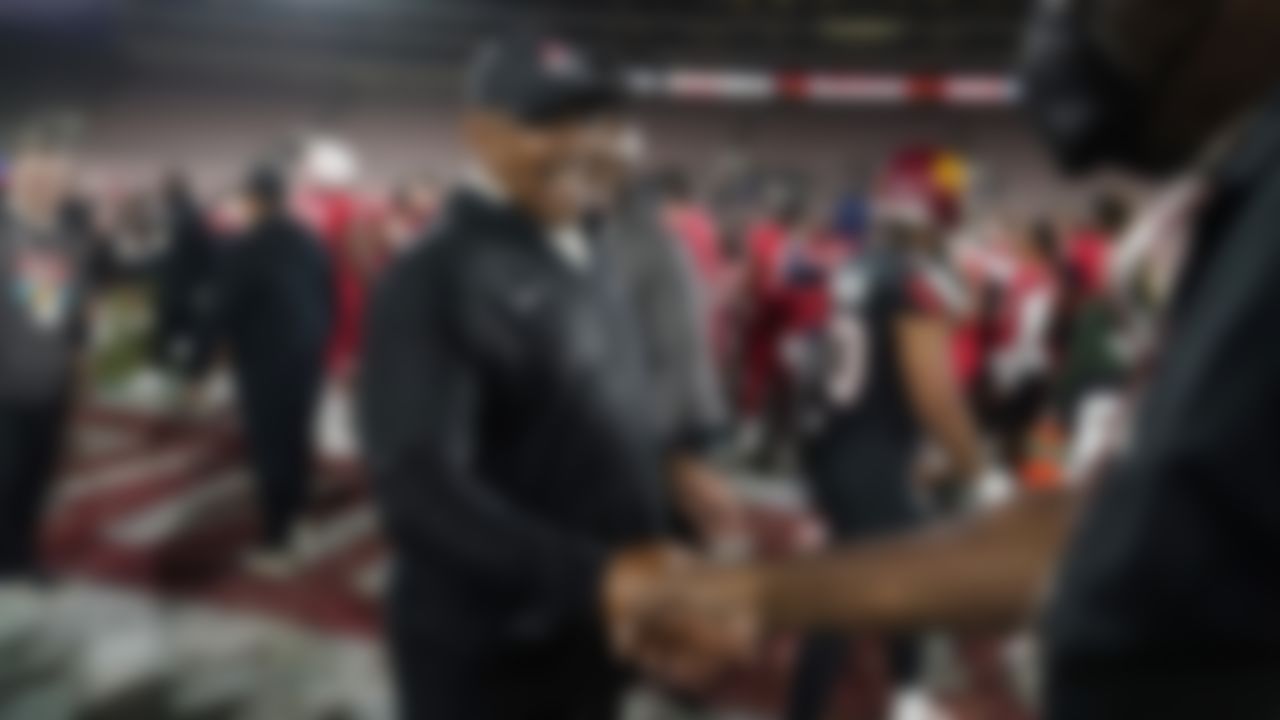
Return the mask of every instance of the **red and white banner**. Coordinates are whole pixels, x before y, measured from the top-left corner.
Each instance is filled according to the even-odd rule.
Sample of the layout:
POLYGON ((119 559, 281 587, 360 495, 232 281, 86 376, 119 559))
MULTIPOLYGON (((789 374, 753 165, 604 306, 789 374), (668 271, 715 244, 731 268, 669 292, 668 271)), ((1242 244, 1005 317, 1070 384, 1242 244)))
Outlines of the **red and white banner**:
POLYGON ((713 102, 762 103, 787 102, 808 104, 855 105, 922 105, 1001 106, 1010 104, 1016 99, 1017 89, 1012 79, 999 75, 967 74, 914 74, 826 72, 779 72, 736 70, 697 70, 693 69, 651 70, 638 69, 629 73, 628 80, 633 91, 644 97, 713 102))

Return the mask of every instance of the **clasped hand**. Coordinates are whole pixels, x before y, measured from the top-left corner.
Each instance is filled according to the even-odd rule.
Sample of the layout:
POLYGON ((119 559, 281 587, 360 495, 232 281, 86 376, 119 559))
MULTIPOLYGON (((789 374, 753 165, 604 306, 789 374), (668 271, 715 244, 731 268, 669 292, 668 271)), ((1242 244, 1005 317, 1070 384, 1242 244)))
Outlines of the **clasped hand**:
POLYGON ((750 569, 720 566, 700 559, 678 547, 665 545, 627 551, 616 557, 610 565, 605 581, 605 610, 610 642, 617 657, 632 663, 657 680, 687 690, 702 688, 754 654, 760 629, 755 582, 750 569))

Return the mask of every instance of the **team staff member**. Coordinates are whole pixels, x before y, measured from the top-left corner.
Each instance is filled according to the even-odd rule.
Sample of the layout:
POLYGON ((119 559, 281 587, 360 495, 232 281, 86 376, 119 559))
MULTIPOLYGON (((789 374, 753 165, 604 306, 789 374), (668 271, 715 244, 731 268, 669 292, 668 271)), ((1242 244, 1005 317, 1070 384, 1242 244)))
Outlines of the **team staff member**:
POLYGON ((630 638, 612 632, 632 610, 633 591, 668 564, 669 553, 643 549, 665 531, 660 442, 633 321, 606 248, 585 236, 582 223, 591 195, 595 121, 619 101, 619 91, 603 71, 576 49, 560 42, 517 39, 484 48, 473 69, 463 131, 474 164, 429 237, 393 261, 374 297, 362 374, 362 437, 397 562, 390 602, 391 630, 404 716, 413 720, 606 720, 613 717, 624 677, 607 652, 609 639, 624 648, 630 638))
MULTIPOLYGON (((793 368, 801 393, 804 470, 817 505, 838 540, 855 541, 909 530, 923 518, 912 472, 926 438, 944 449, 955 477, 970 478, 981 470, 981 444, 949 356, 954 318, 965 312, 965 298, 946 268, 946 239, 955 223, 962 187, 945 179, 945 168, 958 162, 949 153, 929 147, 906 149, 890 159, 880 180, 876 205, 876 231, 865 254, 845 263, 831 280, 831 316, 806 344, 808 361, 793 368)), ((822 719, 846 654, 847 638, 834 635, 812 639, 802 653, 791 692, 790 720, 822 719)), ((889 642, 889 669, 896 688, 888 718, 934 717, 935 709, 921 686, 921 649, 914 637, 900 636, 889 642)))
POLYGON ((296 526, 308 498, 312 466, 312 428, 333 309, 330 265, 317 239, 288 215, 286 183, 278 170, 262 168, 251 175, 246 190, 251 217, 248 229, 231 243, 224 261, 217 296, 220 327, 230 346, 239 403, 262 510, 262 546, 251 558, 252 569, 268 575, 287 574, 297 562, 296 526))
POLYGON ((58 460, 73 396, 86 320, 86 304, 89 292, 89 241, 65 222, 74 169, 74 124, 65 118, 49 118, 33 123, 19 134, 9 175, 4 207, 0 208, 0 579, 39 574, 38 539, 40 520, 58 460))
MULTIPOLYGON (((1046 2, 1037 10, 1024 93, 1064 163, 1081 167, 1108 161, 1157 175, 1189 170, 1203 176, 1205 190, 1184 268, 1129 444, 1098 479, 1085 503, 1068 496, 1023 498, 1002 509, 956 526, 770 568, 703 574, 672 585, 664 623, 678 625, 674 606, 714 608, 713 612, 684 618, 707 632, 715 622, 722 640, 750 628, 753 617, 775 626, 885 629, 998 622, 1023 617, 1047 594, 1043 633, 1048 664, 1044 710, 1048 720, 1280 718, 1280 588, 1275 565, 1280 553, 1280 479, 1280 338, 1274 330, 1280 311, 1280 29, 1280 4, 1250 0, 1100 0, 1090 3, 1046 2), (1045 575, 1059 561, 1052 583, 1045 575)), ((687 635, 679 652, 650 641, 651 662, 698 664, 697 647, 687 635)))
POLYGON ((174 175, 166 179, 162 190, 168 234, 168 244, 159 266, 157 289, 155 355, 162 364, 186 380, 204 370, 209 360, 210 348, 207 336, 213 282, 216 276, 217 250, 213 235, 188 179, 181 175, 174 175))
POLYGON ((594 223, 618 269, 620 280, 637 325, 641 348, 650 379, 650 393, 666 451, 666 466, 673 492, 673 503, 701 545, 727 555, 745 551, 749 544, 744 506, 710 457, 728 425, 722 385, 714 364, 711 318, 687 248, 671 234, 664 223, 656 190, 637 180, 643 166, 644 140, 639 128, 621 112, 600 124, 594 187, 598 194, 594 223))

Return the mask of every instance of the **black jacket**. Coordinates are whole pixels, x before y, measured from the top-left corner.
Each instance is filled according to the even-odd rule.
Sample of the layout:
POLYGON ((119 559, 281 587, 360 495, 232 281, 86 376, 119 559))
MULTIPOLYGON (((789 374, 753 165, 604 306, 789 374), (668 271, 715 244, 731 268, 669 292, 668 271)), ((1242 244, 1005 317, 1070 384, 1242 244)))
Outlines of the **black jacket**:
POLYGON ((1280 306, 1280 96, 1252 126, 1211 178, 1211 198, 1201 215, 1128 451, 1096 488, 1082 517, 1054 590, 1047 627, 1051 718, 1210 717, 1280 717, 1280 442, 1280 336, 1275 332, 1280 306), (1149 698, 1162 694, 1173 711, 1133 710, 1137 703, 1117 698, 1149 698))
POLYGON ((453 198, 438 228, 387 272, 371 306, 363 368, 361 420, 364 445, 398 561, 394 603, 413 627, 507 653, 513 646, 542 647, 597 626, 601 567, 611 550, 654 538, 662 531, 664 498, 658 472, 660 441, 650 412, 641 358, 620 290, 599 247, 587 272, 571 268, 527 216, 465 191, 453 198))
POLYGON ((170 245, 158 263, 157 292, 157 316, 155 334, 155 355, 160 362, 197 374, 205 369, 210 355, 209 339, 205 333, 210 322, 211 302, 218 271, 218 259, 216 242, 197 205, 184 195, 172 195, 167 200, 170 245))
POLYGON ((300 366, 320 365, 331 329, 333 310, 332 267, 318 239, 299 224, 285 217, 274 217, 265 220, 232 242, 221 265, 216 292, 217 313, 215 318, 221 335, 230 342, 235 361, 240 370, 262 378, 277 378, 298 372, 300 366))

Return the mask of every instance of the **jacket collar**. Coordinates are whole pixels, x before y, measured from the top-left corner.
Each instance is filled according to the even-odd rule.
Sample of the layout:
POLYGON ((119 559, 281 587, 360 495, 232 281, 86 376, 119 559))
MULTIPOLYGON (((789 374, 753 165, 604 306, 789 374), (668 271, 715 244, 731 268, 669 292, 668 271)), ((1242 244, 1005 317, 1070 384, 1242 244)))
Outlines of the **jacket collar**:
POLYGON ((528 213, 510 202, 508 194, 494 178, 479 165, 470 165, 464 173, 462 181, 450 202, 450 216, 471 223, 482 224, 504 235, 512 235, 521 240, 536 243, 556 256, 557 260, 576 270, 584 270, 591 261, 591 248, 582 225, 569 225, 559 228, 545 228, 528 213))
POLYGON ((1197 293, 1201 281, 1240 213, 1267 180, 1268 175, 1280 172, 1280 90, 1276 91, 1251 118, 1247 118, 1225 145, 1226 149, 1220 159, 1208 172, 1208 194, 1194 223, 1193 238, 1182 263, 1182 269, 1168 319, 1175 321, 1183 315, 1197 293))
POLYGON ((534 238, 542 236, 543 232, 534 218, 509 202, 505 193, 497 184, 478 171, 469 170, 453 193, 448 205, 447 215, 456 220, 498 231, 505 235, 517 235, 522 238, 534 238))
POLYGON ((1280 158, 1280 87, 1261 105, 1259 110, 1242 122, 1242 127, 1212 172, 1211 181, 1215 196, 1237 197, 1255 187, 1267 174, 1275 171, 1277 162, 1280 158))

